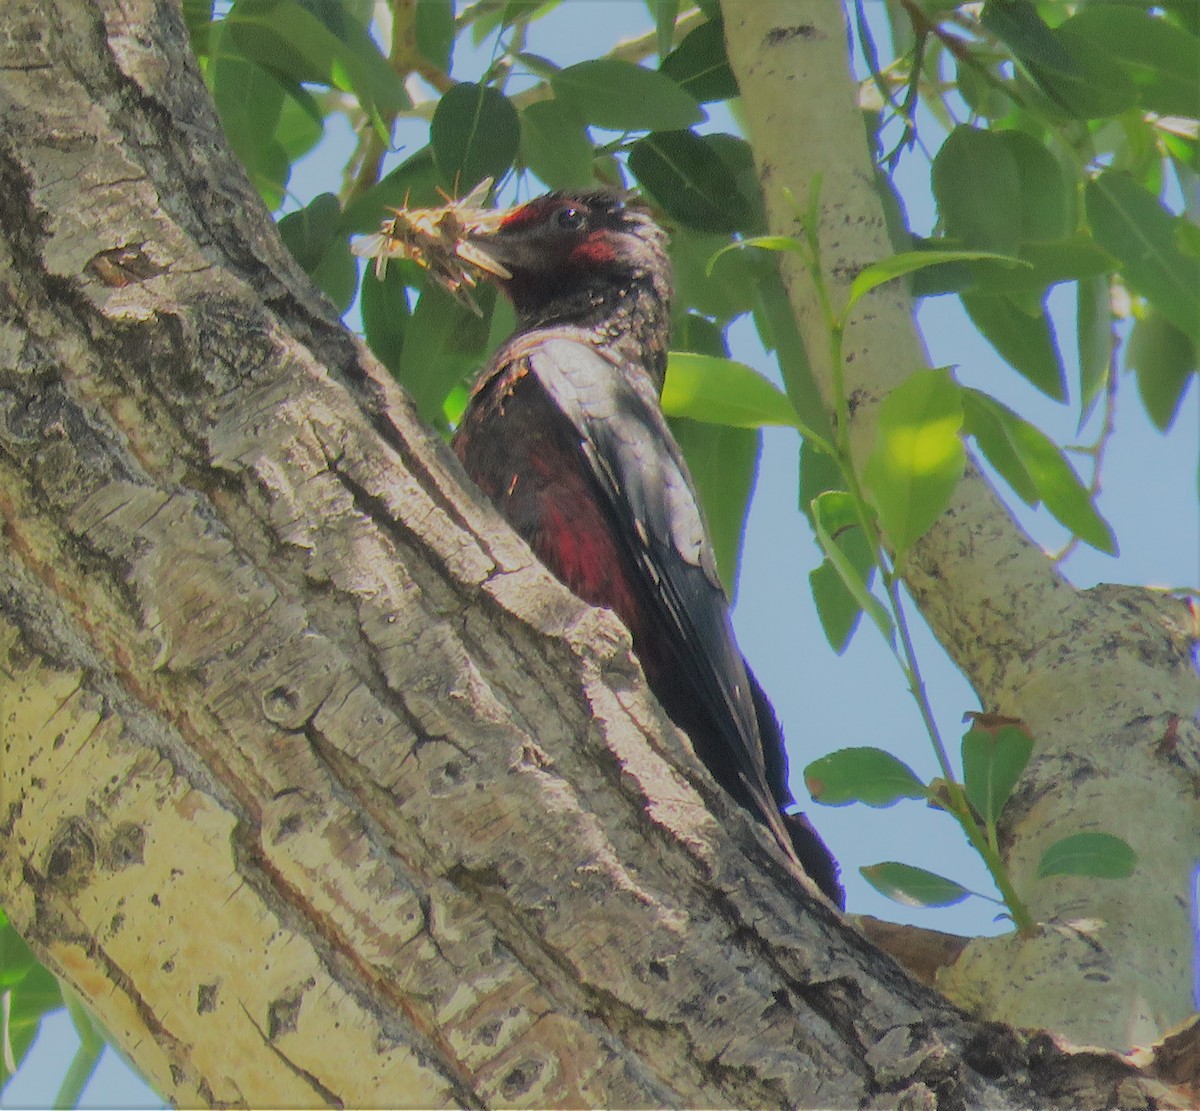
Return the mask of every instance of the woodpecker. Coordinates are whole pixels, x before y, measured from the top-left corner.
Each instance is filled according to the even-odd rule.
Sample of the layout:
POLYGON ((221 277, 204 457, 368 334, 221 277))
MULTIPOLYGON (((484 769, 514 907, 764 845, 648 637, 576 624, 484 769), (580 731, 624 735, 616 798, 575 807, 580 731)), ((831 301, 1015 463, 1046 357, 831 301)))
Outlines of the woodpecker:
POLYGON ((783 809, 792 805, 782 733, 772 707, 738 649, 694 483, 658 404, 667 362, 672 289, 665 234, 643 207, 619 192, 554 192, 518 206, 470 236, 498 265, 490 275, 511 299, 519 326, 479 375, 453 440, 453 449, 471 477, 550 570, 582 600, 613 611, 625 624, 651 689, 718 782, 768 828, 834 904, 845 906, 836 862, 805 817, 783 809))

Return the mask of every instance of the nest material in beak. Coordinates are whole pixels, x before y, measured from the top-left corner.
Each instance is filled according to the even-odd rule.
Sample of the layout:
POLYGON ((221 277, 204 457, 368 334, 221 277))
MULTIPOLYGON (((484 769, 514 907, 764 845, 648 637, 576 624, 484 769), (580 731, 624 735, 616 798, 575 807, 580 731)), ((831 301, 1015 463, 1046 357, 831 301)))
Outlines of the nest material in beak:
POLYGON ((434 280, 477 315, 482 313, 471 292, 481 275, 487 274, 506 281, 512 274, 471 237, 494 233, 506 214, 503 210, 482 207, 493 182, 490 178, 484 180, 465 197, 435 208, 408 208, 390 209, 394 216, 384 219, 378 233, 360 238, 351 244, 351 251, 359 257, 374 258, 377 279, 385 277, 387 260, 398 257, 409 259, 428 271, 434 280))

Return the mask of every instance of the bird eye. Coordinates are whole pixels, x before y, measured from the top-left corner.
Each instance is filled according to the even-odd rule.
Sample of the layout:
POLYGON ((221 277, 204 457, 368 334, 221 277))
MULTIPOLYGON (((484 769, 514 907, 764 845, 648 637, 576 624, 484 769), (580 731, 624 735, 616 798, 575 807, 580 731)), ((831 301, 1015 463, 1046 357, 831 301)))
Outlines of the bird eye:
POLYGON ((586 224, 586 218, 583 212, 576 208, 570 207, 561 210, 556 217, 558 225, 563 228, 572 231, 581 229, 586 224))

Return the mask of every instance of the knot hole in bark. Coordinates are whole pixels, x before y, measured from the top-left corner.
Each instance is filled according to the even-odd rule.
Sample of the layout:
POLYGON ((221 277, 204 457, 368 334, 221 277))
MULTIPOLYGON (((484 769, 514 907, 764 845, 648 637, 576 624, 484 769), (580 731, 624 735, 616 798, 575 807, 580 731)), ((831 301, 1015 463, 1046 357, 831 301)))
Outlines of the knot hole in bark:
POLYGON ((96 864, 97 850, 94 837, 81 819, 67 819, 57 832, 47 853, 45 864, 45 875, 51 883, 65 890, 74 890, 83 887, 96 864))

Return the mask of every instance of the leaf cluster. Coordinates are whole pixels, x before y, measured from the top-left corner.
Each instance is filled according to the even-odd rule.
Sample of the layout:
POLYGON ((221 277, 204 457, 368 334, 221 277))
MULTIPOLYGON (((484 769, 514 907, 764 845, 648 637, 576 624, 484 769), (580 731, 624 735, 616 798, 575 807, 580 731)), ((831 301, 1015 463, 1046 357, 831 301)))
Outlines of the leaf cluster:
POLYGON ((1125 329, 1113 327, 1115 319, 1133 324, 1123 355, 1124 368, 1133 371, 1148 415, 1162 430, 1170 427, 1196 369, 1200 327, 1200 254, 1193 211, 1178 209, 1196 195, 1200 92, 1200 7, 1185 0, 1161 4, 1128 0, 989 0, 979 11, 948 2, 910 5, 910 16, 892 28, 911 48, 882 71, 872 44, 876 81, 885 94, 883 119, 896 112, 906 121, 904 145, 916 143, 915 104, 922 101, 949 133, 932 159, 931 180, 939 224, 932 240, 916 239, 919 248, 953 245, 1019 257, 1029 265, 1010 269, 986 262, 956 264, 924 270, 913 287, 918 294, 957 293, 973 323, 1007 363, 1045 395, 1065 403, 1070 392, 1061 344, 1045 308, 1048 290, 1063 282, 1076 282, 1077 392, 1081 423, 1110 386, 1125 329), (891 91, 898 82, 910 92, 901 105, 891 91))
MULTIPOLYGON (((902 800, 922 800, 957 820, 997 878, 1007 912, 1020 928, 1032 929, 1033 923, 1023 916, 1023 899, 999 868, 999 819, 1034 751, 1034 741, 1018 722, 988 722, 980 717, 964 735, 961 744, 962 785, 939 778, 924 783, 909 765, 882 749, 867 746, 837 750, 807 765, 805 781, 815 801, 832 807, 858 802, 876 808, 889 807, 902 800)), ((1042 851, 1034 881, 1053 876, 1071 876, 1094 879, 1126 877, 1136 868, 1136 854, 1124 840, 1106 832, 1088 831, 1060 838, 1042 851)), ((892 900, 914 907, 952 906, 971 895, 997 901, 946 877, 905 863, 887 861, 860 868, 866 881, 892 900)))

